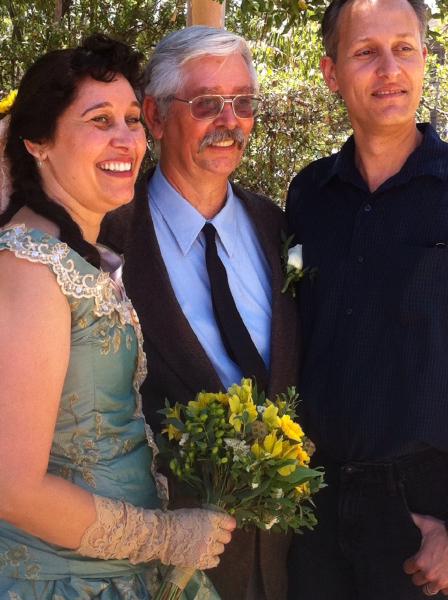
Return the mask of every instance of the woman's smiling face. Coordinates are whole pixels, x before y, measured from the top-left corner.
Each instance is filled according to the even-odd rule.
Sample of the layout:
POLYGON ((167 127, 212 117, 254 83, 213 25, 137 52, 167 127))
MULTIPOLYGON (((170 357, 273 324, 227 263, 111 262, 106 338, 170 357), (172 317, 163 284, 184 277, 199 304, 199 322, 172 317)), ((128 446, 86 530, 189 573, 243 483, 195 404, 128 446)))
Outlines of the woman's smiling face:
POLYGON ((103 214, 131 200, 134 194, 134 185, 146 148, 146 137, 140 118, 140 105, 130 84, 123 76, 118 74, 113 81, 106 83, 87 77, 79 85, 75 99, 58 120, 54 139, 42 145, 43 157, 41 172, 44 188, 49 197, 67 207, 73 212, 90 212, 103 214))

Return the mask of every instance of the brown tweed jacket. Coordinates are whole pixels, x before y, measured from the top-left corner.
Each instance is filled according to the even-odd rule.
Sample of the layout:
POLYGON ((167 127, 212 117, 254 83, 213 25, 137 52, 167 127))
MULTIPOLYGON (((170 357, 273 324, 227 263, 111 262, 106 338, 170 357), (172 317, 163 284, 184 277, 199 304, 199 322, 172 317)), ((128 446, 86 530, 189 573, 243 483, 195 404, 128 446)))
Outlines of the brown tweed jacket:
MULTIPOLYGON (((145 350, 148 361, 148 376, 142 387, 143 407, 146 418, 156 432, 160 426, 160 417, 156 411, 163 407, 166 397, 172 402, 189 402, 200 390, 217 391, 223 388, 217 374, 184 315, 174 293, 158 244, 147 201, 147 177, 138 184, 133 202, 115 211, 106 217, 102 226, 100 241, 124 254, 125 262, 123 279, 128 294, 139 316, 144 338, 145 350)), ((281 294, 283 275, 280 257, 281 231, 286 229, 282 210, 266 198, 254 194, 234 185, 234 191, 242 201, 256 228, 272 272, 272 305, 271 360, 268 396, 285 391, 288 385, 296 385, 299 360, 299 349, 296 305, 289 294, 281 294)), ((267 600, 286 600, 286 557, 290 538, 282 534, 236 531, 222 558, 219 567, 208 572, 223 600, 245 600, 250 578, 255 570, 260 571, 267 600)))

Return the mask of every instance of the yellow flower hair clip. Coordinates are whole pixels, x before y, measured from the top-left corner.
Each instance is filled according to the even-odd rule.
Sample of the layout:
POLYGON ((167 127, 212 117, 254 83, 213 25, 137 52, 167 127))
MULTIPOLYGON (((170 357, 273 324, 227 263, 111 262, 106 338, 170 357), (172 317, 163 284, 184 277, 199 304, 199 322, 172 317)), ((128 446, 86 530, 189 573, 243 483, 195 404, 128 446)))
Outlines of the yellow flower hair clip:
POLYGON ((0 101, 0 118, 1 118, 9 113, 13 105, 17 95, 17 90, 12 90, 7 96, 0 101))

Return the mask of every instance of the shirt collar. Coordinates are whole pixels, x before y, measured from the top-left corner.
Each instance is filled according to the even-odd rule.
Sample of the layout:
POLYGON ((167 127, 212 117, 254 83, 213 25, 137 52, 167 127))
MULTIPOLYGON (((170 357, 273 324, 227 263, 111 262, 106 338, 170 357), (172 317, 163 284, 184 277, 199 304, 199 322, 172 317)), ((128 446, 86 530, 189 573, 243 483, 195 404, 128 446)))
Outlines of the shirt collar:
MULTIPOLYGON (((162 216, 180 248, 183 255, 187 255, 207 220, 184 198, 173 188, 164 175, 158 164, 149 182, 148 188, 149 202, 155 206, 162 216)), ((236 216, 236 198, 229 183, 227 189, 227 199, 223 208, 210 222, 214 225, 226 253, 232 257, 235 243, 237 223, 236 216)))
POLYGON ((228 182, 227 191, 227 199, 225 205, 217 215, 210 221, 214 226, 218 234, 222 244, 226 252, 230 258, 233 256, 236 240, 237 230, 237 202, 236 197, 230 184, 228 182))
MULTIPOLYGON (((443 180, 448 179, 448 144, 442 141, 434 129, 430 124, 417 124, 418 128, 423 134, 423 139, 421 143, 410 155, 400 171, 380 186, 379 190, 396 185, 402 185, 414 177, 423 176, 433 176, 443 180)), ((332 165, 325 176, 321 179, 320 186, 322 187, 334 177, 338 177, 342 180, 350 182, 362 188, 366 185, 355 165, 354 157, 355 151, 354 135, 351 135, 336 155, 332 165)))

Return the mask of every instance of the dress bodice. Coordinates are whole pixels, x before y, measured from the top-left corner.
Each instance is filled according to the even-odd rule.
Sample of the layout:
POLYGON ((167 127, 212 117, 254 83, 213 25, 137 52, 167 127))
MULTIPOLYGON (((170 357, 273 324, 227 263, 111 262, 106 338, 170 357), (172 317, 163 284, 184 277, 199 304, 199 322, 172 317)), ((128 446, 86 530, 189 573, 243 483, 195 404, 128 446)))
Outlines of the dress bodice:
MULTIPOLYGON (((101 269, 97 269, 62 242, 38 230, 27 230, 23 225, 0 229, 0 250, 12 251, 16 257, 48 266, 67 300, 71 313, 71 349, 49 460, 48 472, 66 479, 98 495, 122 499, 135 505, 150 508, 157 507, 165 496, 162 478, 155 472, 153 454, 157 452, 151 431, 142 414, 139 388, 146 375, 146 364, 138 319, 120 281, 101 269)), ((113 569, 123 570, 135 569, 125 561, 89 561, 69 551, 58 552, 51 546, 5 523, 0 521, 0 574, 25 573, 32 567, 42 577, 54 575, 69 559, 71 571, 84 573, 91 568, 109 573, 113 569), (16 558, 22 554, 27 558, 7 563, 12 550, 16 558)))

